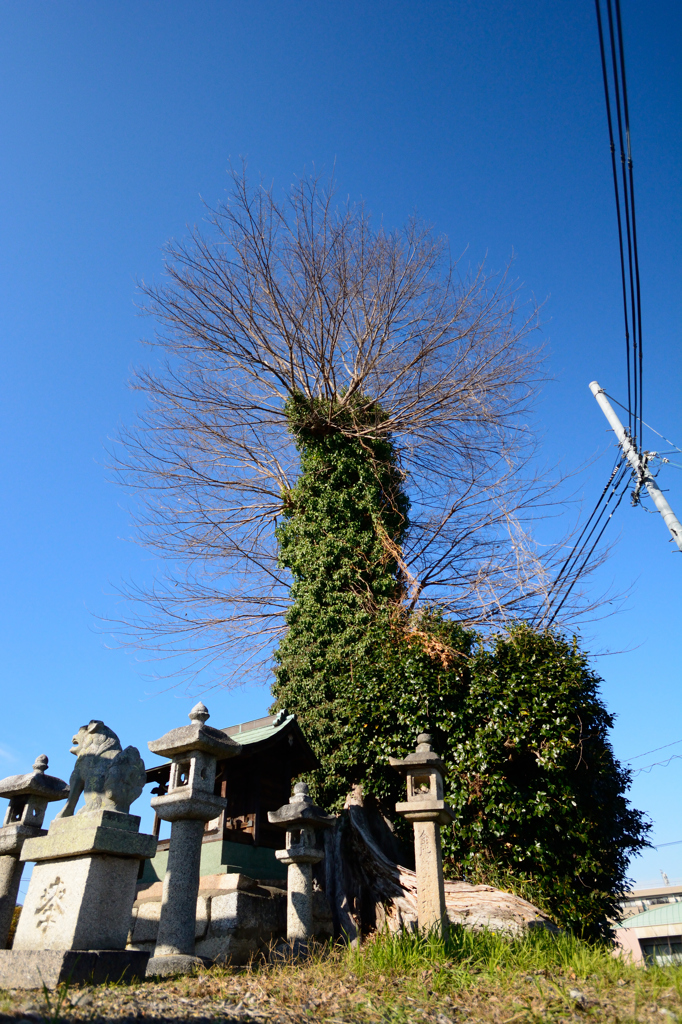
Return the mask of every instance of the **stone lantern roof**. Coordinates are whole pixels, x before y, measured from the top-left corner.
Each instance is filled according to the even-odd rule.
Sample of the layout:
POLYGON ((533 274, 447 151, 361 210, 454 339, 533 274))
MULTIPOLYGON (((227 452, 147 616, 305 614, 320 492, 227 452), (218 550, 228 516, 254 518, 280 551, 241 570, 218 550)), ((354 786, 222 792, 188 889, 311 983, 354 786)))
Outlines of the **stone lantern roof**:
POLYGON ((69 794, 69 785, 61 779, 44 774, 49 763, 46 755, 40 755, 34 763, 32 772, 21 775, 10 776, 0 781, 0 797, 9 798, 27 796, 33 796, 49 802, 66 799, 69 794))
POLYGON ((218 759, 235 756, 241 752, 241 745, 226 735, 224 731, 212 727, 205 724, 209 715, 205 706, 200 701, 189 714, 192 724, 171 730, 160 738, 147 744, 151 752, 174 758, 191 751, 200 751, 218 759))
POLYGON ((294 793, 289 802, 274 811, 268 811, 268 818, 269 822, 291 831, 304 828, 324 828, 333 826, 336 820, 334 816, 327 815, 323 810, 315 805, 309 794, 307 783, 296 783, 294 787, 294 793))
POLYGON ((445 773, 445 764, 437 753, 433 751, 431 746, 432 736, 428 733, 420 733, 417 738, 417 746, 415 752, 411 753, 404 759, 389 757, 389 762, 394 769, 403 774, 422 768, 430 770, 436 769, 443 777, 445 773))

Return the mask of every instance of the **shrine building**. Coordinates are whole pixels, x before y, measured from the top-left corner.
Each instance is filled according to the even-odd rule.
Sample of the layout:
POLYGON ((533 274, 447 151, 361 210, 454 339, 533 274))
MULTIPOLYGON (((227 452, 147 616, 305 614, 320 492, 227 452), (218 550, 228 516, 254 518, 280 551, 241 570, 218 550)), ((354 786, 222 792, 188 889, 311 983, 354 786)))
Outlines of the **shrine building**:
MULTIPOLYGON (((228 872, 240 872, 260 881, 286 879, 286 868, 275 858, 275 850, 283 846, 284 835, 281 829, 268 823, 268 811, 275 811, 289 801, 293 779, 301 774, 320 767, 293 714, 283 712, 220 730, 243 746, 242 752, 235 757, 218 762, 215 792, 228 800, 227 807, 218 818, 206 823, 201 854, 201 875, 213 875, 228 872)), ((155 858, 144 862, 140 882, 151 883, 164 879, 170 838, 160 838, 155 858)), ((163 795, 167 791, 170 775, 170 762, 146 770, 147 783, 155 783, 152 794, 163 795)), ((160 836, 161 820, 156 816, 152 834, 160 836)))

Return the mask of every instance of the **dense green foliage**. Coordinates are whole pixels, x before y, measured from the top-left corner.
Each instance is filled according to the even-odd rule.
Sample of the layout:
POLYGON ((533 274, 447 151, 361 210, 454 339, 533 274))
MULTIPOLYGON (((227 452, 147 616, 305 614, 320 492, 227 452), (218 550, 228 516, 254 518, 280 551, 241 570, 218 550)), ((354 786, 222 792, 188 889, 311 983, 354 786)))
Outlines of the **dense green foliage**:
POLYGON ((402 792, 402 782, 386 763, 389 755, 407 755, 419 730, 430 731, 447 768, 446 798, 457 814, 452 829, 443 832, 444 853, 454 876, 493 881, 505 872, 519 879, 532 879, 542 902, 559 923, 593 938, 607 932, 606 918, 617 914, 617 895, 625 883, 629 856, 644 844, 647 827, 640 812, 631 808, 624 796, 630 777, 614 758, 607 734, 613 722, 598 694, 600 679, 589 667, 575 640, 519 625, 485 643, 455 625, 438 621, 421 621, 421 634, 388 636, 372 663, 355 668, 353 686, 344 686, 350 724, 346 740, 349 776, 379 797, 387 813, 402 792), (433 633, 452 650, 433 644, 433 633))
MULTIPOLYGON (((508 875, 528 882, 557 921, 588 937, 608 933, 606 918, 616 913, 617 896, 625 883, 628 858, 646 843, 647 824, 624 797, 630 777, 614 758, 607 735, 613 721, 599 696, 599 680, 576 642, 554 632, 538 632, 521 623, 487 640, 427 610, 409 617, 403 610, 400 548, 408 528, 408 506, 394 448, 386 441, 361 441, 309 425, 296 408, 291 412, 303 470, 297 485, 286 497, 285 519, 277 529, 282 563, 293 573, 292 605, 288 614, 288 632, 277 653, 275 704, 295 712, 323 767, 309 778, 316 798, 331 810, 340 810, 351 786, 358 783, 377 798, 389 818, 402 794, 403 780, 388 766, 388 755, 403 756, 413 749, 418 732, 429 731, 447 767, 447 798, 457 815, 452 830, 443 830, 444 855, 451 875, 481 880, 508 875)), ((409 841, 409 828, 397 821, 396 827, 409 841)))

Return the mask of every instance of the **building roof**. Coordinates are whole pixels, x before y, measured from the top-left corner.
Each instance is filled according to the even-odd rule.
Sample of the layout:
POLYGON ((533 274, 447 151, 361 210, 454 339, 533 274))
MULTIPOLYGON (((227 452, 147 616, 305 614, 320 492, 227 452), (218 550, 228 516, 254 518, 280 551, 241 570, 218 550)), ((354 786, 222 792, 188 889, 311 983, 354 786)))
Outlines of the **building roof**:
POLYGON ((682 924, 682 903, 678 902, 655 907, 633 916, 615 926, 617 928, 640 928, 656 926, 682 924))
POLYGON ((296 721, 296 714, 288 714, 285 710, 276 715, 268 716, 248 722, 227 727, 220 730, 243 745, 259 742, 285 730, 289 724, 296 721))
MULTIPOLYGON (((294 776, 314 769, 320 766, 297 722, 295 714, 290 714, 285 710, 281 710, 278 714, 227 727, 220 731, 241 745, 242 752, 232 759, 230 763, 239 762, 245 757, 258 756, 279 750, 280 756, 284 744, 288 755, 287 759, 294 776)), ((147 781, 167 781, 170 771, 170 762, 147 769, 147 781)))

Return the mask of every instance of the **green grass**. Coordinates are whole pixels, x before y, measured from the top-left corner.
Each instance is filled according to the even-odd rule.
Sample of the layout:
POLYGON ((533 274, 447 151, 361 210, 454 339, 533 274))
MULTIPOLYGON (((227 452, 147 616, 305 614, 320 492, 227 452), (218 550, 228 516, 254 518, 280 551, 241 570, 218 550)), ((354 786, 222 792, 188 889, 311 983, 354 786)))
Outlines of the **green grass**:
POLYGON ((378 978, 401 978, 410 983, 425 985, 434 995, 458 992, 462 994, 476 987, 508 995, 521 982, 536 982, 541 977, 545 991, 555 991, 558 999, 565 1000, 570 987, 581 988, 588 986, 593 993, 604 998, 614 998, 629 991, 636 1003, 654 1002, 664 992, 679 1005, 682 1001, 682 967, 637 966, 619 956, 613 956, 612 946, 602 943, 590 943, 567 934, 552 935, 542 930, 532 931, 520 939, 510 940, 491 932, 474 932, 460 928, 452 928, 447 940, 434 933, 426 937, 417 934, 403 933, 397 936, 380 934, 358 947, 345 949, 341 955, 344 965, 365 985, 371 985, 378 978))
POLYGON ((565 933, 554 935, 539 929, 512 941, 490 932, 475 933, 461 928, 452 928, 446 940, 435 933, 426 937, 415 933, 379 934, 354 947, 335 945, 317 947, 309 961, 271 966, 252 965, 250 972, 270 993, 276 1002, 288 999, 300 1005, 313 993, 320 1002, 314 1012, 318 1020, 382 1022, 424 1021, 451 1022, 460 1018, 483 1022, 519 1021, 517 1024, 589 1019, 621 1024, 659 1019, 682 1020, 682 967, 643 968, 614 955, 611 947, 604 943, 591 943, 565 933))
POLYGON ((583 977, 597 975, 614 983, 625 974, 642 971, 612 955, 611 948, 605 945, 589 943, 567 934, 554 936, 542 930, 532 931, 522 938, 511 941, 491 932, 473 932, 460 927, 451 929, 446 941, 436 933, 425 937, 418 934, 404 933, 397 936, 381 934, 359 947, 348 949, 345 954, 348 964, 359 977, 367 977, 374 973, 411 974, 425 970, 445 971, 452 982, 459 976, 464 984, 468 977, 484 974, 499 978, 500 973, 558 973, 583 977))

